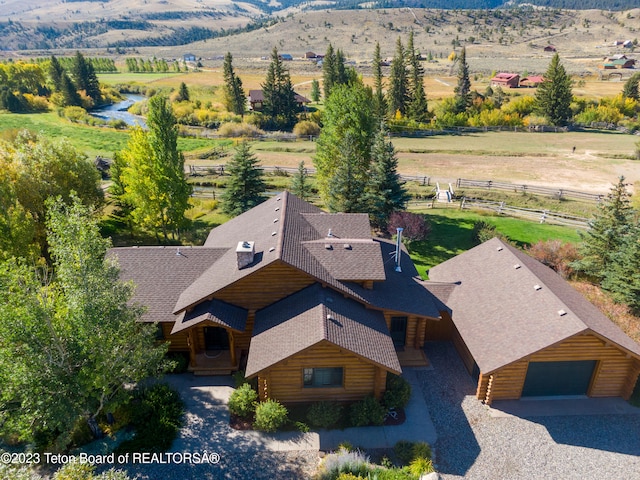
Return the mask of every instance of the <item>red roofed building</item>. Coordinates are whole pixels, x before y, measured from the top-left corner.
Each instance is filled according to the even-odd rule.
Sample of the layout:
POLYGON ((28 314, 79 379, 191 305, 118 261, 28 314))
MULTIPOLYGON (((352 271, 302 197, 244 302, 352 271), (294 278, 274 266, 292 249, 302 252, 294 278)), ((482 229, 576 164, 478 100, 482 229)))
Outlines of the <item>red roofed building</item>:
POLYGON ((501 72, 491 79, 491 86, 496 86, 512 88, 518 88, 520 78, 518 74, 512 73, 507 73, 501 72))

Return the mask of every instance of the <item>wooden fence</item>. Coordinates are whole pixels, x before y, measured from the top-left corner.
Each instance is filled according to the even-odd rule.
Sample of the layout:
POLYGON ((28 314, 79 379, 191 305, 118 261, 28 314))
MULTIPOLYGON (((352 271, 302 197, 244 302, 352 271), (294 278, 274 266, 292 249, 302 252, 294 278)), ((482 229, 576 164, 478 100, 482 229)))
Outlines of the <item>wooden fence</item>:
POLYGON ((607 196, 604 194, 597 194, 572 190, 561 188, 555 188, 522 184, 515 184, 503 182, 499 182, 490 180, 475 180, 458 178, 456 182, 457 189, 466 188, 478 188, 504 190, 519 193, 530 193, 538 195, 545 195, 560 199, 565 198, 571 198, 579 200, 598 202, 602 201, 607 196))
POLYGON ((502 202, 487 201, 473 198, 462 197, 460 201, 460 209, 480 209, 489 210, 501 215, 527 219, 544 223, 568 226, 580 228, 589 228, 589 219, 559 212, 555 212, 547 210, 537 210, 510 206, 502 202))

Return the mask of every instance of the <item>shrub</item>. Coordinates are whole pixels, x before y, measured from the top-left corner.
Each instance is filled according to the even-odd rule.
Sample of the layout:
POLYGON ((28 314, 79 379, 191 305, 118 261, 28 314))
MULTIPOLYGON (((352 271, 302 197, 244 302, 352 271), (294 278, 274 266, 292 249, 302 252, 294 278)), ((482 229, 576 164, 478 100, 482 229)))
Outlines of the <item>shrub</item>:
POLYGON ((333 402, 318 402, 311 405, 307 414, 307 418, 310 424, 316 427, 327 428, 331 428, 340 420, 342 413, 343 406, 333 402))
POLYGON ((72 463, 74 462, 63 465, 54 475, 52 480, 90 480, 94 478, 95 465, 87 463, 72 463))
POLYGON ((167 450, 175 438, 182 423, 182 417, 184 409, 184 405, 178 393, 166 384, 155 384, 155 385, 141 389, 131 403, 132 425, 137 432, 133 439, 125 441, 117 447, 115 454, 131 452, 162 452, 167 450))
POLYGON ((394 445, 394 452, 400 464, 407 465, 417 458, 422 458, 427 460, 431 460, 432 453, 430 445, 424 442, 417 442, 417 443, 401 440, 394 445))
POLYGON ((246 123, 240 123, 228 122, 222 124, 218 130, 219 135, 226 137, 256 137, 264 134, 264 131, 257 127, 253 125, 246 123))
POLYGON ((382 425, 384 421, 385 409, 373 396, 368 396, 361 401, 351 405, 350 414, 350 418, 352 426, 364 426, 372 424, 375 425, 382 425))
POLYGON ((87 119, 88 115, 85 109, 81 107, 75 106, 69 106, 64 108, 63 113, 64 117, 70 121, 76 123, 87 123, 87 119))
POLYGON ((318 136, 320 133, 320 126, 316 123, 308 120, 304 120, 299 122, 295 125, 293 129, 293 133, 298 136, 318 136))
POLYGON ((423 457, 417 457, 409 463, 409 468, 410 472, 414 475, 418 477, 426 473, 434 472, 434 469, 432 461, 427 459, 423 457))
POLYGON ((479 220, 474 223, 472 233, 472 237, 474 242, 478 244, 482 243, 489 240, 494 237, 498 236, 498 234, 495 226, 492 224, 483 220, 479 220))
POLYGON ((563 242, 559 240, 548 240, 546 241, 539 241, 524 250, 531 256, 554 270, 565 278, 571 277, 574 271, 570 264, 579 259, 579 254, 577 248, 574 244, 563 242))
POLYGON ((411 384, 403 378, 394 374, 387 374, 386 385, 386 390, 383 399, 384 406, 388 409, 393 409, 404 408, 407 404, 411 396, 411 384))
POLYGON ((189 357, 188 353, 182 352, 169 352, 165 355, 166 361, 167 359, 166 366, 164 372, 177 374, 184 373, 187 371, 189 363, 189 357))
POLYGON ((259 430, 267 432, 274 432, 284 425, 287 420, 287 416, 288 412, 286 408, 277 401, 272 399, 268 399, 257 406, 255 412, 255 422, 254 426, 259 430))
POLYGON ((359 451, 338 450, 338 451, 330 454, 325 457, 322 463, 321 468, 322 472, 319 477, 323 480, 329 480, 338 479, 341 474, 351 474, 357 477, 367 478, 370 468, 369 457, 359 451))
POLYGON ((403 228, 402 236, 408 242, 424 240, 429 234, 431 230, 431 226, 426 220, 424 215, 403 211, 398 212, 394 212, 390 215, 389 222, 388 232, 392 235, 396 234, 396 228, 403 228))
POLYGON ((256 406, 258 398, 258 394, 248 383, 244 383, 232 393, 229 399, 228 406, 231 413, 240 417, 248 419, 253 415, 256 410, 256 406))

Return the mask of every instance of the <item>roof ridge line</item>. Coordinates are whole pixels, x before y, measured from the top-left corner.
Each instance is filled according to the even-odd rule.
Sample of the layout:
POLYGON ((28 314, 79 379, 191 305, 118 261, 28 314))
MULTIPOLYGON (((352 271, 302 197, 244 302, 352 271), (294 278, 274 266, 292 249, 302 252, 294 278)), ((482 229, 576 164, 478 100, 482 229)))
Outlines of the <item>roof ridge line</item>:
POLYGON ((276 258, 282 261, 282 254, 284 242, 284 234, 286 219, 287 204, 289 199, 288 193, 285 189, 281 194, 280 197, 282 200, 282 205, 280 209, 280 216, 278 230, 276 252, 276 258))

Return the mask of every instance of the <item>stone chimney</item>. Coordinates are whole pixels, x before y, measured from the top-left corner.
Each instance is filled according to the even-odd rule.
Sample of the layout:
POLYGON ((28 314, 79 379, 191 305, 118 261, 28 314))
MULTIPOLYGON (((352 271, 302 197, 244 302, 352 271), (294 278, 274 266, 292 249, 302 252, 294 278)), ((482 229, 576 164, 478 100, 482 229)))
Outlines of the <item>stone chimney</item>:
POLYGON ((242 241, 238 243, 236 250, 238 269, 244 268, 252 263, 254 259, 255 251, 255 246, 253 241, 242 241))

